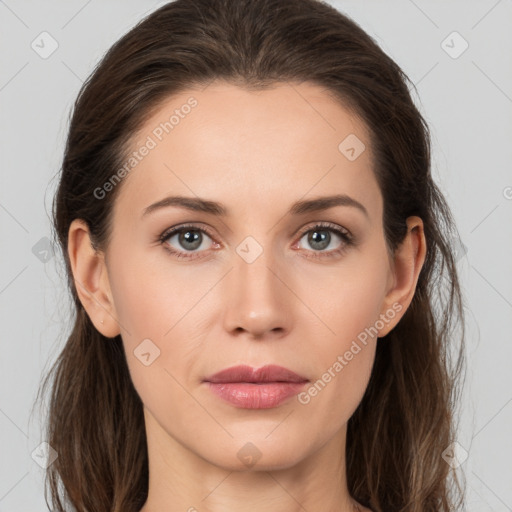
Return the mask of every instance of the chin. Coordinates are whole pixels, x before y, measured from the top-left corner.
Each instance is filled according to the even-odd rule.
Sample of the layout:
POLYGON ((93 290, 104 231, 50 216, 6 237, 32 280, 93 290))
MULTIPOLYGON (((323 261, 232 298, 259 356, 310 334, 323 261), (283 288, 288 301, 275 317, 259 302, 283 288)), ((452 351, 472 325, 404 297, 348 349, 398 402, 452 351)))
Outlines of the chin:
POLYGON ((268 439, 263 439, 267 434, 263 436, 261 434, 256 436, 245 435, 242 440, 233 439, 229 447, 222 447, 222 453, 213 454, 209 461, 217 466, 229 471, 269 471, 284 470, 293 467, 308 455, 304 452, 304 443, 300 442, 294 445, 280 437, 270 440, 271 435, 268 439))

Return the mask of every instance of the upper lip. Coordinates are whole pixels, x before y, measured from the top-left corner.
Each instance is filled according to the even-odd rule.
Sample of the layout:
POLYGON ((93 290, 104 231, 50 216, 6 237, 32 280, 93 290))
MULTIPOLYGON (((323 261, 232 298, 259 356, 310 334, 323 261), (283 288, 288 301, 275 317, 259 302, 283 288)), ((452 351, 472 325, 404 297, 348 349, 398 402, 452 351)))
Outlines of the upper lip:
POLYGON ((291 370, 281 366, 273 365, 266 365, 260 368, 256 369, 250 366, 244 365, 240 365, 227 368, 208 377, 204 380, 208 382, 217 383, 222 383, 245 382, 249 383, 268 382, 305 382, 309 380, 304 377, 299 375, 291 370))

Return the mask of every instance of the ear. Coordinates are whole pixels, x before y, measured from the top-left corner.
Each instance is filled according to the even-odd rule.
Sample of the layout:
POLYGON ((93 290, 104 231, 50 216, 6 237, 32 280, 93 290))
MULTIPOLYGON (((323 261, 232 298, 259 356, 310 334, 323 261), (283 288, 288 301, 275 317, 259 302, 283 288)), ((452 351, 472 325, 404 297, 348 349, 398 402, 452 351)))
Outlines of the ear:
POLYGON ((68 253, 76 289, 79 299, 96 329, 106 337, 112 338, 120 334, 119 326, 112 297, 104 254, 94 249, 91 242, 90 232, 87 223, 80 219, 74 219, 71 224, 68 233, 68 253))
POLYGON ((392 258, 392 269, 389 287, 383 303, 380 318, 385 317, 384 327, 379 330, 378 337, 382 337, 389 333, 398 323, 408 308, 414 296, 419 275, 424 263, 426 252, 426 243, 423 226, 423 221, 418 216, 411 216, 406 219, 407 232, 403 241, 396 250, 392 258))

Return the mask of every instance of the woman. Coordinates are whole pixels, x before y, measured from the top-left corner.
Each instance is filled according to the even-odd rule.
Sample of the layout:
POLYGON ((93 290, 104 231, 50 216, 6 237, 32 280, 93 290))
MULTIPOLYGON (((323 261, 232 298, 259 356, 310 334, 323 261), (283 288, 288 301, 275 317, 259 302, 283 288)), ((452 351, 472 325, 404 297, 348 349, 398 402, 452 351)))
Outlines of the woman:
POLYGON ((411 100, 405 74, 359 26, 327 4, 314 0, 174 0, 149 16, 113 45, 82 89, 74 107, 54 210, 55 230, 64 255, 76 316, 71 334, 44 387, 52 383, 47 439, 59 456, 47 470, 54 510, 145 512, 189 510, 342 511, 449 511, 464 503, 458 479, 442 455, 455 439, 454 398, 462 365, 462 344, 453 365, 449 356, 457 322, 463 327, 460 289, 450 240, 456 235, 450 211, 430 172, 430 143, 427 125, 411 100))

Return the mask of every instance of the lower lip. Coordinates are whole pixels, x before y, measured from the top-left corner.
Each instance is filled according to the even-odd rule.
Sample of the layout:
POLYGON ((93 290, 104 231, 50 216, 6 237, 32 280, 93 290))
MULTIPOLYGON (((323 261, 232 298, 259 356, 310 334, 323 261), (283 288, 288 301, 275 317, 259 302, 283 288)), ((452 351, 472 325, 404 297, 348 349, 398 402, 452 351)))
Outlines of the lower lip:
POLYGON ((299 393, 303 388, 307 382, 286 382, 252 383, 239 382, 231 383, 216 383, 206 382, 211 391, 236 407, 248 409, 265 409, 277 407, 289 398, 299 393))

